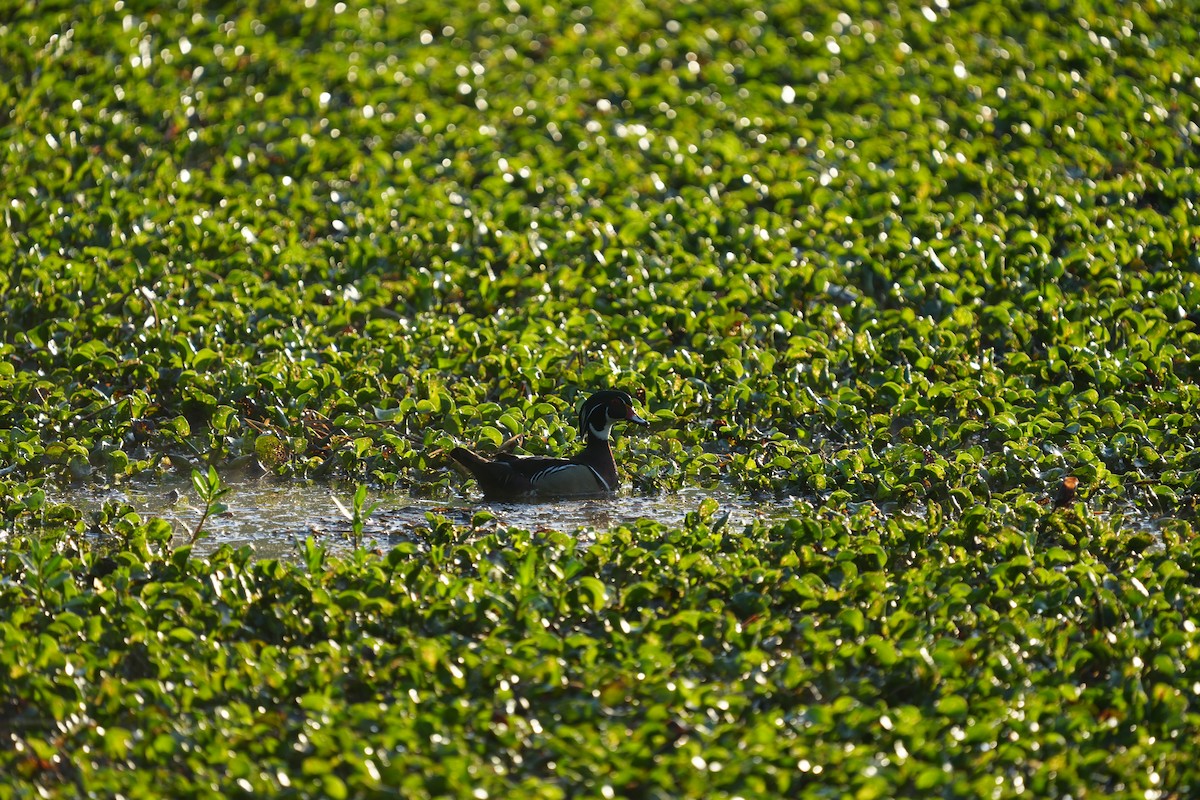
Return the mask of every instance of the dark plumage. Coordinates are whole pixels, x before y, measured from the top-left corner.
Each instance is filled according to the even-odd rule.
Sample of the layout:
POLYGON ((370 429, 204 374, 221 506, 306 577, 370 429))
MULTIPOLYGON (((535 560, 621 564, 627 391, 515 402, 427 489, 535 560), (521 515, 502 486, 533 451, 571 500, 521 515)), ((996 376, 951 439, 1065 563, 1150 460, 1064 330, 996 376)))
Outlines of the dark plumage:
POLYGON ((627 422, 642 425, 649 424, 634 411, 630 395, 622 391, 604 390, 593 394, 583 405, 580 412, 580 429, 586 444, 581 452, 569 459, 502 454, 493 459, 486 459, 464 448, 454 448, 449 455, 476 479, 485 496, 495 499, 514 499, 541 496, 587 495, 614 491, 620 483, 609 441, 610 432, 615 422, 627 422))

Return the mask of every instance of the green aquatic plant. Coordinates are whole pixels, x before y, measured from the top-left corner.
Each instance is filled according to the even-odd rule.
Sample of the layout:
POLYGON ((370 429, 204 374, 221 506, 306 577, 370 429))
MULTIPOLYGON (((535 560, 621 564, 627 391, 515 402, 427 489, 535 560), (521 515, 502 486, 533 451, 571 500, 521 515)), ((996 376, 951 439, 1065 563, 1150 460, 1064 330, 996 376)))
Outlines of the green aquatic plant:
POLYGON ((227 505, 221 501, 222 497, 229 493, 230 487, 222 485, 219 475, 213 467, 209 467, 206 473, 197 469, 192 471, 191 478, 192 485, 203 507, 200 518, 191 532, 188 544, 194 544, 202 536, 205 523, 212 517, 223 513, 228 510, 227 505))
POLYGON ((1082 0, 1050 4, 663 2, 231 4, 183 2, 164 9, 134 3, 16 6, 0 20, 0 672, 0 796, 158 794, 488 796, 1188 796, 1195 793, 1196 518, 1200 472, 1198 13, 1192 4, 1082 0), (203 510, 190 539, 202 537, 234 473, 355 484, 350 535, 361 545, 370 491, 386 488, 444 500, 473 491, 445 462, 453 447, 518 441, 530 455, 572 450, 577 404, 599 386, 635 388, 652 429, 613 443, 636 494, 713 486, 791 509, 791 519, 739 529, 708 503, 674 527, 650 521, 585 535, 510 529, 481 509, 463 526, 437 513, 383 555, 330 556, 311 538, 291 564, 228 548, 171 547, 171 525, 115 500, 85 509, 76 491, 191 475, 203 510))
POLYGON ((349 510, 336 496, 331 494, 331 498, 341 514, 351 525, 351 543, 356 550, 362 546, 362 535, 367 520, 374 511, 381 505, 377 502, 367 506, 367 487, 359 484, 356 488, 349 510))
POLYGON ((528 14, 467 8, 390 15, 351 5, 330 20, 290 7, 143 14, 97 6, 85 20, 61 12, 22 16, 2 32, 14 80, 0 91, 9 144, 0 172, 8 191, 0 246, 6 327, 0 337, 0 457, 13 481, 115 481, 212 465, 255 464, 278 476, 371 482, 444 498, 460 487, 439 456, 478 430, 489 444, 522 433, 529 453, 562 452, 576 400, 601 386, 636 382, 659 423, 653 441, 617 443, 645 492, 721 483, 739 491, 906 507, 928 503, 1008 502, 1077 474, 1096 503, 1193 510, 1197 461, 1196 208, 1190 29, 1155 4, 1082 3, 1063 15, 1039 9, 848 6, 836 12, 736 5, 701 14, 607 3, 528 14))
POLYGON ((219 548, 201 560, 184 548, 161 555, 131 550, 89 562, 72 536, 22 539, 0 562, 0 660, 10 677, 0 689, 10 747, 0 749, 0 764, 14 785, 52 794, 133 792, 152 773, 169 793, 196 791, 230 777, 258 795, 388 793, 560 796, 610 785, 614 795, 731 796, 755 791, 820 797, 830 788, 885 797, 917 792, 962 795, 997 786, 999 796, 1082 794, 1098 785, 1121 793, 1164 790, 1187 794, 1200 778, 1183 743, 1200 734, 1190 709, 1200 600, 1189 579, 1200 555, 1190 526, 1168 524, 1154 538, 1073 509, 1029 508, 1028 530, 980 509, 962 516, 883 517, 867 510, 729 529, 707 504, 676 527, 645 521, 598 534, 586 547, 566 532, 464 529, 434 518, 426 541, 338 559, 308 539, 298 561, 256 560, 248 549, 219 548))

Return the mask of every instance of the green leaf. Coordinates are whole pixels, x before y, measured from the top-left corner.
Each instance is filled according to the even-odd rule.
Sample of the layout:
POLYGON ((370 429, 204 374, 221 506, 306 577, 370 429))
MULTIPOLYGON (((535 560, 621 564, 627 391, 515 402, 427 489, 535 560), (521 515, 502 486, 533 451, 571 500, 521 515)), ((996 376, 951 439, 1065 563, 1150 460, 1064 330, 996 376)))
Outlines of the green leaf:
POLYGON ((607 588, 603 582, 594 577, 584 575, 575 579, 580 591, 581 598, 593 613, 599 612, 606 605, 608 597, 607 588))
POLYGON ((968 710, 968 704, 965 698, 958 695, 948 695, 939 699, 935 707, 938 714, 954 719, 959 720, 963 719, 967 716, 968 710))

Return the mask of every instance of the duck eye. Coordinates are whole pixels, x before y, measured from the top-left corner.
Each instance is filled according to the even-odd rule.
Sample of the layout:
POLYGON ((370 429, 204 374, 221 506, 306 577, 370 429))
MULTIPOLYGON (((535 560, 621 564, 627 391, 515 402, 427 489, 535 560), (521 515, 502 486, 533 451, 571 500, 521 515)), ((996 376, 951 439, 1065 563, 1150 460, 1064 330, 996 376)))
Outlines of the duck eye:
POLYGON ((625 413, 624 405, 619 399, 615 399, 610 402, 608 412, 610 417, 623 417, 625 413))

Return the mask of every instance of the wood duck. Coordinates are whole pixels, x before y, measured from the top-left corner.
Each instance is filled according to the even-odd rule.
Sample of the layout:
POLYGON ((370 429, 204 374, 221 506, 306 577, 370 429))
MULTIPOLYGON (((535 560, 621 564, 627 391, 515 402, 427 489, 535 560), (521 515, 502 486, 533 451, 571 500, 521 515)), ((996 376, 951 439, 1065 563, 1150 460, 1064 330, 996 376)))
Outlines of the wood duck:
POLYGON ((603 390, 592 395, 583 405, 580 412, 580 427, 585 443, 583 450, 570 459, 502 454, 493 459, 486 459, 464 448, 456 447, 449 455, 476 479, 485 496, 494 499, 512 499, 547 496, 591 495, 614 491, 620 483, 609 441, 612 426, 617 422, 628 422, 644 426, 649 423, 634 411, 631 396, 623 391, 603 390))

